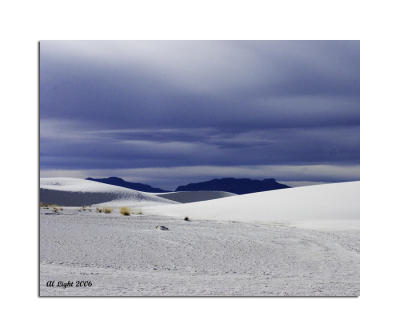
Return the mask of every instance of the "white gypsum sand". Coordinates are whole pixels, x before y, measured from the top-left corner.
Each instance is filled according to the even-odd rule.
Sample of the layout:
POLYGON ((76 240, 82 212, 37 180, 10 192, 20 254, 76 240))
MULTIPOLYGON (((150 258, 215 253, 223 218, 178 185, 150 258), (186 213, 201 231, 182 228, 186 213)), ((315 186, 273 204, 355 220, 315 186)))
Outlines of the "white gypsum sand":
MULTIPOLYGON (((84 211, 77 207, 67 207, 56 213, 44 208, 40 209, 40 294, 46 296, 85 296, 89 295, 122 296, 171 296, 178 295, 201 296, 288 296, 359 296, 359 182, 351 182, 271 191, 186 204, 169 204, 152 199, 150 203, 142 202, 131 196, 113 200, 130 203, 133 212, 132 216, 122 216, 116 208, 109 214, 84 211), (91 287, 81 288, 45 287, 48 280, 65 281, 85 280, 93 282, 91 287), (169 230, 158 230, 162 225, 169 230), (152 206, 142 208, 141 204, 147 204, 152 206), (183 220, 188 215, 189 221, 183 220)), ((69 187, 59 185, 55 188, 66 188, 70 192, 82 192, 69 187)), ((105 188, 109 187, 91 185, 91 190, 105 188)))
POLYGON ((336 183, 261 192, 188 204, 180 204, 149 208, 149 213, 180 217, 185 216, 196 219, 231 220, 248 222, 275 223, 281 223, 319 229, 359 229, 360 187, 360 182, 346 182, 342 183, 336 183))
POLYGON ((77 178, 40 178, 40 198, 41 202, 52 203, 63 206, 78 206, 98 204, 105 205, 112 205, 116 206, 131 205, 131 206, 138 205, 142 206, 151 205, 162 203, 175 203, 174 201, 168 200, 149 193, 142 192, 126 188, 77 178))

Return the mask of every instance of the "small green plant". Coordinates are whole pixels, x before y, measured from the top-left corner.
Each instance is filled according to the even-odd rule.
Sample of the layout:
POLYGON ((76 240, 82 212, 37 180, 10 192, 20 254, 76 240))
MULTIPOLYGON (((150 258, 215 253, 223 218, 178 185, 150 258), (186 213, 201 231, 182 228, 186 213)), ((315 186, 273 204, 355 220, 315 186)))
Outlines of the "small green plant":
POLYGON ((130 216, 131 212, 131 210, 127 207, 121 207, 120 210, 120 214, 124 215, 125 216, 130 216))
POLYGON ((186 221, 190 221, 189 218, 190 217, 185 216, 187 217, 184 217, 185 222, 186 221))
POLYGON ((112 211, 112 209, 107 207, 105 207, 104 209, 103 207, 103 212, 107 214, 111 213, 112 211))

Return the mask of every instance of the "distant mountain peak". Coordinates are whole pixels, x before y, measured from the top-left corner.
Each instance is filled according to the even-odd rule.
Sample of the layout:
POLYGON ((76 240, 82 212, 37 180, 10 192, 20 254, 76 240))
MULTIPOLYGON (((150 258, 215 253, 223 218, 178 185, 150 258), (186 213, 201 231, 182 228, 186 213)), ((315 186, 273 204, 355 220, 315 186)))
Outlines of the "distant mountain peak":
POLYGON ((111 185, 119 186, 140 191, 147 192, 156 193, 169 192, 167 191, 159 188, 155 188, 149 185, 140 183, 136 183, 130 182, 118 177, 98 178, 93 178, 89 177, 85 179, 87 180, 94 181, 103 183, 111 185))
POLYGON ((229 192, 237 194, 244 194, 265 191, 288 188, 290 188, 289 186, 282 184, 278 182, 273 178, 266 178, 262 180, 257 180, 246 178, 235 178, 229 177, 227 178, 219 178, 207 181, 196 183, 190 183, 186 185, 180 186, 176 188, 176 191, 222 191, 229 192))
MULTIPOLYGON (((129 182, 127 181, 126 181, 123 179, 119 177, 107 177, 109 178, 104 178, 104 180, 114 181, 121 182, 129 182)), ((89 180, 90 179, 94 180, 93 179, 89 177, 90 178, 86 178, 89 180)))

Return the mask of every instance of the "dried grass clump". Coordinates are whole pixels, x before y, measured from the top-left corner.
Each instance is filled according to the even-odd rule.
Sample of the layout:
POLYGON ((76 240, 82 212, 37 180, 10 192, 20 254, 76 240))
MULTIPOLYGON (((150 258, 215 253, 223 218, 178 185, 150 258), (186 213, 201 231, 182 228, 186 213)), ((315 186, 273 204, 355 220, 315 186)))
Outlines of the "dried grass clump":
POLYGON ((51 208, 58 207, 56 206, 58 205, 49 203, 41 202, 40 203, 40 207, 45 209, 49 209, 51 208))
POLYGON ((112 212, 112 209, 108 207, 104 207, 102 208, 96 208, 96 212, 99 213, 104 213, 108 214, 112 212))
POLYGON ((40 202, 40 207, 44 209, 50 210, 51 209, 54 213, 58 213, 59 211, 63 211, 63 208, 56 205, 57 204, 53 204, 42 202, 40 202))
POLYGON ((125 216, 130 216, 131 212, 131 210, 127 207, 121 207, 120 210, 120 214, 124 215, 125 216))

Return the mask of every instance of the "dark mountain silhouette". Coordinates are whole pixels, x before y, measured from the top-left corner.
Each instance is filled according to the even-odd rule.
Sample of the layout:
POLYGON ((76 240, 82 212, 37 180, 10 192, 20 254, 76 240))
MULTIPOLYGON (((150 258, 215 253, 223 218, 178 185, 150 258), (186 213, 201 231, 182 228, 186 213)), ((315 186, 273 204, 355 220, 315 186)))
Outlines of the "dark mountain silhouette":
POLYGON ((196 183, 192 183, 176 188, 176 191, 222 191, 229 192, 237 194, 244 194, 264 191, 287 188, 291 188, 289 186, 279 183, 275 179, 271 178, 262 180, 255 180, 243 178, 240 179, 236 178, 222 178, 220 179, 215 179, 208 181, 196 183))
POLYGON ((157 188, 153 188, 152 186, 140 183, 134 183, 126 181, 121 178, 117 177, 99 178, 93 178, 89 177, 85 180, 89 180, 103 183, 127 188, 132 189, 139 191, 157 193, 168 192, 168 191, 157 188))

